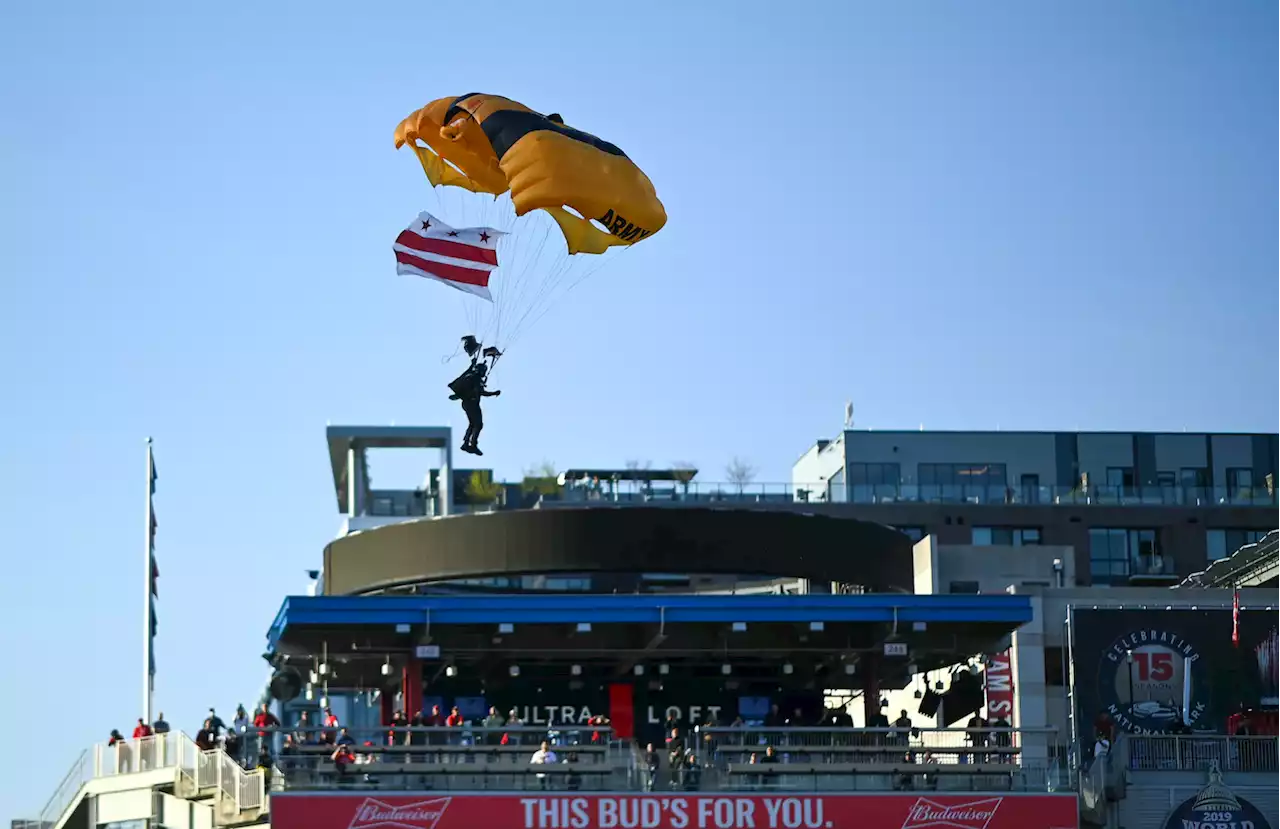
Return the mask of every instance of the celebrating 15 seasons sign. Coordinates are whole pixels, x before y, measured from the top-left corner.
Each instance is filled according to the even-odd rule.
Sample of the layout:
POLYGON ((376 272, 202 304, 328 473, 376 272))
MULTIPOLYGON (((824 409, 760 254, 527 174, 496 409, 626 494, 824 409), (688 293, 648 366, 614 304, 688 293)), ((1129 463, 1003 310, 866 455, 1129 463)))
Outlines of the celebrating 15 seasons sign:
MULTIPOLYGON (((1249 648, 1233 648, 1231 608, 1209 610, 1137 609, 1075 609, 1071 622, 1071 651, 1079 702, 1078 721, 1085 728, 1106 716, 1118 729, 1134 733, 1175 733, 1189 729, 1199 731, 1223 731, 1228 716, 1241 706, 1256 707, 1260 694, 1257 668, 1248 662, 1249 648)), ((1252 628, 1260 630, 1272 619, 1263 611, 1241 613, 1242 638, 1247 639, 1252 628)))

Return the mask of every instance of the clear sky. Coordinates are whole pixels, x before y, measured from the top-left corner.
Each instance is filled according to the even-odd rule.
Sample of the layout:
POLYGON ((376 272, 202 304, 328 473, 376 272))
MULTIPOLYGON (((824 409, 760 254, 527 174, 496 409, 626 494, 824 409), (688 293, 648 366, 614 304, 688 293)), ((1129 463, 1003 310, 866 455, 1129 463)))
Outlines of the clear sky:
POLYGON ((669 226, 564 298, 504 361, 503 397, 487 405, 486 460, 509 477, 543 458, 563 466, 694 460, 713 481, 735 453, 777 482, 815 438, 839 431, 845 399, 856 400, 859 425, 884 428, 1277 429, 1277 6, 1266 2, 797 2, 494 3, 475 4, 224 3, 197 14, 166 3, 4 3, 0 13, 0 494, 5 513, 1 705, 17 754, 0 779, 0 819, 34 816, 83 746, 134 723, 140 691, 144 436, 156 438, 161 581, 157 703, 175 727, 194 731, 205 708, 253 702, 266 676, 262 637, 284 594, 300 591, 338 523, 323 443, 324 423, 462 424, 439 360, 464 332, 458 303, 443 288, 393 275, 391 239, 426 202, 427 185, 413 158, 390 143, 395 123, 430 99, 480 90, 504 94, 618 144, 650 174, 670 214, 669 226))

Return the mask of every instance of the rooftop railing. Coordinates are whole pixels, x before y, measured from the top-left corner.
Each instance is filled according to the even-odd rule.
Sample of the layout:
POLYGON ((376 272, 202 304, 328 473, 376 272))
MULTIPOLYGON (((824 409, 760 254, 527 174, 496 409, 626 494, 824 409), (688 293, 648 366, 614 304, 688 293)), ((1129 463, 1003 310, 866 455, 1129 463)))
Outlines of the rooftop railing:
POLYGON ((641 484, 622 482, 612 485, 603 481, 597 485, 570 484, 559 494, 560 500, 615 502, 788 502, 882 504, 905 503, 940 503, 1027 506, 1276 506, 1276 496, 1263 488, 1189 487, 1153 486, 1149 487, 958 485, 887 484, 877 485, 751 483, 745 484, 706 482, 641 484))

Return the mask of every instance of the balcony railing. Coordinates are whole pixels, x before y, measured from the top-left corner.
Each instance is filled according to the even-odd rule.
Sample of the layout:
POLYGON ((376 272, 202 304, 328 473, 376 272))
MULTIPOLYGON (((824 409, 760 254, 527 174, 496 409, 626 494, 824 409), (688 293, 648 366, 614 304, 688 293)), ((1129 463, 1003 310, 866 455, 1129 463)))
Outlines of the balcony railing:
POLYGON ((286 740, 275 755, 278 786, 289 789, 349 788, 522 791, 684 790, 881 791, 897 788, 968 790, 1045 791, 1069 788, 1069 781, 1058 761, 1053 729, 903 729, 699 727, 683 738, 679 752, 659 743, 651 756, 640 746, 613 739, 608 727, 462 727, 452 728, 304 729, 292 732, 280 728, 271 741, 286 740))
POLYGON ((605 481, 595 488, 578 485, 567 486, 559 495, 560 500, 638 503, 653 502, 769 502, 888 504, 901 503, 940 503, 1027 506, 1276 506, 1276 496, 1262 488, 1250 489, 1167 487, 1115 487, 1003 486, 890 484, 874 485, 754 483, 746 484, 703 482, 653 484, 649 486, 621 481, 612 487, 605 481))

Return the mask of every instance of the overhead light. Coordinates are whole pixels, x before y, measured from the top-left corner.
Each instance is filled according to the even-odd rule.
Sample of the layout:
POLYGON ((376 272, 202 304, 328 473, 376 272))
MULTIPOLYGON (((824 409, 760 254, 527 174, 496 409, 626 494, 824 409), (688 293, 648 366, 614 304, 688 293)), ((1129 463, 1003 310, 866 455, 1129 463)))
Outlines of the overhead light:
POLYGON ((853 663, 846 663, 844 666, 844 670, 847 675, 851 675, 855 673, 856 667, 853 663))
POLYGON ((392 667, 388 656, 381 668, 381 673, 385 676, 389 676, 392 672, 392 667))
POLYGON ((329 701, 327 696, 321 696, 319 703, 319 707, 323 709, 329 707, 329 701))
POLYGON ((318 671, 321 676, 329 674, 329 666, 326 662, 321 662, 318 667, 318 671))
POLYGON ((584 633, 591 632, 592 628, 591 623, 585 622, 577 623, 576 630, 579 633, 584 633))
POLYGON ((452 665, 446 666, 445 672, 446 676, 450 678, 454 677, 456 674, 456 668, 452 665))
POLYGON ((308 683, 304 690, 304 696, 307 701, 312 701, 314 693, 312 684, 308 683))
POLYGON ((727 663, 721 665, 721 673, 724 675, 729 675, 732 670, 731 665, 727 663))
POLYGON ((315 670, 309 672, 309 681, 311 684, 315 684, 319 682, 319 676, 315 670))
POLYGON ((645 669, 643 665, 638 664, 634 666, 633 673, 637 676, 641 676, 645 673, 645 669))
POLYGON ((582 669, 581 665, 575 664, 571 666, 571 674, 574 676, 580 676, 582 673, 582 669))
POLYGON ((823 631, 825 626, 823 622, 819 621, 809 622, 809 631, 819 632, 823 631))
POLYGON ((793 665, 789 663, 785 663, 782 668, 784 674, 788 675, 792 674, 794 670, 793 665))
POLYGON ((518 665, 511 665, 509 668, 509 675, 512 677, 518 677, 520 674, 520 669, 518 665))
POLYGON ((732 625, 732 632, 745 632, 747 629, 747 624, 744 622, 733 622, 732 625))
POLYGON ((669 672, 669 665, 665 663, 659 664, 659 673, 662 675, 667 675, 669 672))

